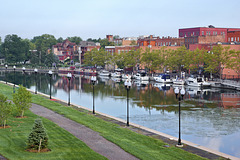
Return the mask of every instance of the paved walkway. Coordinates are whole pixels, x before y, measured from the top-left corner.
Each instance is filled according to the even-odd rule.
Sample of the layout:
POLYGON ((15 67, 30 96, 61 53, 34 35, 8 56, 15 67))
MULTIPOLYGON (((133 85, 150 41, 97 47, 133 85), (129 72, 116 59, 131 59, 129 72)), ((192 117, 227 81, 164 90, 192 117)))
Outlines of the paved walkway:
POLYGON ((98 153, 104 156, 110 160, 136 160, 137 158, 130 154, 126 152, 118 146, 99 135, 99 133, 92 130, 82 125, 64 117, 64 116, 58 114, 46 108, 36 104, 32 104, 32 106, 30 110, 37 115, 44 117, 52 121, 58 125, 71 133, 85 143, 93 150, 98 153))

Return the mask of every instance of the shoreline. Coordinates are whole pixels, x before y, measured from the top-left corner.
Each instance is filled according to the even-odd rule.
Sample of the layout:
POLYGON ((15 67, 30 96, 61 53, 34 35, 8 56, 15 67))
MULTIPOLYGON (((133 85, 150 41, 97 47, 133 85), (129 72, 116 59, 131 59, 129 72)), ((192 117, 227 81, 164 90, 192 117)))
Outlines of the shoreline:
MULTIPOLYGON (((155 138, 160 139, 165 142, 172 145, 177 144, 177 142, 178 138, 161 132, 152 129, 133 123, 129 122, 130 127, 126 127, 126 121, 116 117, 103 113, 96 111, 96 116, 103 119, 103 120, 110 121, 114 123, 118 124, 122 127, 128 128, 129 129, 133 131, 144 135, 151 136, 155 138)), ((191 142, 182 139, 182 144, 183 142, 184 146, 182 149, 198 155, 202 157, 208 158, 212 159, 210 157, 214 158, 221 157, 228 158, 234 160, 240 160, 240 158, 230 155, 214 150, 208 148, 191 142)), ((92 112, 92 110, 83 106, 71 103, 71 106, 76 107, 83 110, 88 110, 86 111, 92 112)), ((56 102, 67 106, 67 102, 61 99, 54 97, 51 98, 56 102)), ((38 91, 38 95, 45 96, 43 97, 49 98, 49 95, 39 92, 38 91)), ((34 91, 30 89, 26 89, 32 93, 34 93, 34 91)), ((14 84, 8 82, 8 85, 13 86, 14 84)), ((2 84, 5 81, 1 81, 2 84)))

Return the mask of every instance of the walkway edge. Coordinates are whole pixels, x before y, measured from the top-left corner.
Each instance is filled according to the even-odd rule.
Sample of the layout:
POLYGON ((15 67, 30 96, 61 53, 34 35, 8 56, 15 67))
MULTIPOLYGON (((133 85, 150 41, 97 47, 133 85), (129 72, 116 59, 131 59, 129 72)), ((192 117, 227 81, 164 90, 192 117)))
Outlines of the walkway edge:
MULTIPOLYGON (((215 154, 222 157, 234 160, 240 160, 240 158, 229 155, 218 151, 214 150, 208 148, 191 142, 184 140, 182 140, 183 143, 190 146, 197 148, 201 150, 203 150, 207 152, 215 154)), ((129 125, 151 132, 164 137, 168 138, 168 139, 177 141, 178 139, 179 138, 160 132, 146 127, 133 123, 130 122, 129 125)), ((107 115, 107 114, 96 111, 95 111, 96 113, 110 118, 121 122, 126 123, 126 121, 116 117, 110 116, 112 115, 107 115)), ((92 111, 91 109, 84 107, 83 106, 72 103, 71 104, 72 106, 76 106, 77 107, 85 110, 92 111)), ((65 101, 61 99, 55 98, 57 97, 52 97, 52 99, 57 99, 55 100, 63 102, 67 104, 68 102, 65 101)), ((39 92, 38 93, 38 94, 47 97, 49 97, 49 95, 39 92)), ((30 89, 27 88, 27 90, 34 93, 34 91, 30 89)), ((12 85, 13 86, 14 84, 8 82, 8 85, 12 85)), ((0 83, 5 83, 4 81, 0 81, 0 83)), ((17 84, 16 87, 18 86, 17 84)))

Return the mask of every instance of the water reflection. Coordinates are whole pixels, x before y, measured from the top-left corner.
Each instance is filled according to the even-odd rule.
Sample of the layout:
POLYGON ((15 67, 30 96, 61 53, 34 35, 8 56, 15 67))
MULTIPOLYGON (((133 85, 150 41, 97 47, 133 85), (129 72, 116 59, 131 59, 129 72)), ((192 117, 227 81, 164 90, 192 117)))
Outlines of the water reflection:
MULTIPOLYGON (((203 89, 196 87, 191 87, 185 86, 186 93, 184 103, 182 103, 182 139, 190 141, 231 155, 240 157, 240 144, 235 140, 240 138, 240 92, 231 90, 223 90, 216 88, 209 88, 203 89)), ((143 82, 133 81, 133 85, 129 92, 130 104, 130 121, 168 134, 177 137, 178 135, 178 102, 175 97, 174 90, 174 86, 167 84, 148 82, 143 82)), ((114 79, 102 77, 98 77, 98 81, 95 87, 95 100, 96 110, 126 120, 126 90, 121 79, 114 79)), ((92 107, 92 86, 90 82, 91 77, 87 76, 75 75, 71 80, 70 86, 71 96, 71 102, 90 108, 92 107)), ((52 76, 52 96, 65 100, 67 100, 68 86, 68 80, 65 75, 55 75, 52 76)), ((15 84, 23 84, 28 88, 35 89, 35 83, 34 74, 28 73, 16 72, 15 84)), ((37 90, 47 94, 50 92, 49 78, 48 74, 38 74, 37 77, 38 83, 37 90)), ((5 80, 5 75, 10 82, 13 82, 13 72, 0 72, 0 76, 1 80, 5 80)))

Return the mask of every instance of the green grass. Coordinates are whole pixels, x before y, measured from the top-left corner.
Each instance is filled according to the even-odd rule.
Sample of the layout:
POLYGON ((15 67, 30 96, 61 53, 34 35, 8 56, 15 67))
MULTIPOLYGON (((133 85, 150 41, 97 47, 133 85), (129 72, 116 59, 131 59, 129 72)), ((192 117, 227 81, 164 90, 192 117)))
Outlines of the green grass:
POLYGON ((29 159, 33 160, 46 159, 107 159, 92 150, 84 143, 71 134, 65 130, 61 128, 52 122, 42 117, 43 123, 49 137, 49 143, 48 147, 52 151, 44 153, 32 153, 25 151, 26 147, 26 143, 28 136, 30 133, 34 123, 34 120, 38 117, 30 111, 28 111, 24 114, 29 118, 23 118, 23 119, 11 117, 8 121, 8 125, 12 127, 0 130, 1 135, 0 140, 0 153, 7 158, 12 160, 16 159, 17 160, 25 160, 29 159))
MULTIPOLYGON (((147 160, 151 159, 168 160, 180 159, 187 160, 203 159, 203 158, 185 151, 181 149, 173 147, 166 148, 162 146, 166 144, 161 141, 144 135, 138 134, 125 128, 122 128, 118 125, 105 121, 87 113, 77 111, 77 110, 71 107, 64 106, 58 103, 49 100, 43 97, 37 95, 33 95, 33 103, 41 105, 67 117, 92 129, 100 133, 102 136, 116 144, 122 148, 126 151, 132 154, 141 159, 145 159, 147 160)), ((65 152, 66 148, 61 146, 53 146, 56 142, 49 136, 52 152, 47 154, 56 154, 57 158, 59 153, 54 152, 60 151, 65 152)), ((10 99, 12 98, 11 94, 12 90, 10 87, 0 83, 0 92, 6 95, 10 99)), ((18 156, 17 151, 18 152, 23 153, 22 145, 18 143, 24 143, 20 142, 13 145, 17 148, 8 152, 16 152, 14 156, 18 156)), ((48 126, 45 122, 51 123, 44 119, 44 123, 45 126, 49 132, 56 136, 59 134, 56 130, 48 126)), ((70 148, 74 148, 72 143, 77 141, 75 140, 65 140, 66 137, 62 137, 68 144, 70 148)), ((0 143, 0 153, 5 156, 6 152, 3 148, 3 143, 0 143)), ((1 131, 0 132, 5 132, 5 139, 10 139, 9 134, 7 134, 7 130, 1 131)), ((34 117, 31 123, 29 122, 32 127, 34 117)), ((25 134, 25 138, 26 137, 30 130, 25 134)), ((8 147, 9 149, 11 145, 9 143, 8 147)), ((37 154, 34 154, 34 158, 37 156, 37 154)), ((20 129, 21 133, 24 129, 20 129)), ((21 141, 19 139, 15 141, 21 141)), ((32 154, 31 152, 26 154, 32 154)), ((18 157, 14 158, 19 159, 18 157)))

